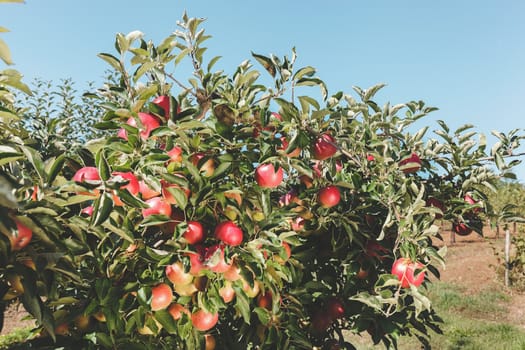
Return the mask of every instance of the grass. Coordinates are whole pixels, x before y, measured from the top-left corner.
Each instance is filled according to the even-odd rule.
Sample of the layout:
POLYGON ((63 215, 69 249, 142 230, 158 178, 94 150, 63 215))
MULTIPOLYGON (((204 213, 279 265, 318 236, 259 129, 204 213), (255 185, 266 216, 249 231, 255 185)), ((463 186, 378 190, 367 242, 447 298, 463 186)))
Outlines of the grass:
POLYGON ((31 327, 26 327, 28 328, 23 328, 17 329, 10 333, 5 335, 0 335, 0 349, 8 349, 11 345, 25 341, 29 336, 31 332, 31 327))
MULTIPOLYGON (((510 300, 506 294, 496 290, 486 290, 474 295, 466 294, 464 289, 459 286, 442 282, 434 282, 430 288, 429 295, 435 308, 444 321, 442 327, 443 335, 432 333, 430 343, 433 350, 525 350, 525 331, 509 323, 506 318, 508 304, 510 300)), ((358 350, 384 349, 383 345, 373 345, 366 334, 362 336, 351 336, 350 340, 358 350)), ((402 337, 399 341, 398 348, 412 350, 421 349, 421 345, 415 337, 402 337)))

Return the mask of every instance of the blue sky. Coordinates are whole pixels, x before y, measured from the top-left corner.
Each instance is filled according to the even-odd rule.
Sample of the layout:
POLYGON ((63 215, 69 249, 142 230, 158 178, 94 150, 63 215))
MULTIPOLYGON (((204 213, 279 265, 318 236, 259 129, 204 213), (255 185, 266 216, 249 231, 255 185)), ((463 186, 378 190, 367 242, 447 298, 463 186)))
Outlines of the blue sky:
MULTIPOLYGON (((316 1, 268 0, 263 2, 232 0, 158 0, 154 1, 114 0, 69 1, 65 0, 26 0, 26 4, 1 4, 0 23, 12 31, 1 36, 10 46, 15 66, 30 81, 35 77, 53 80, 70 77, 77 82, 98 81, 107 67, 96 55, 100 52, 114 53, 113 42, 116 33, 140 30, 150 39, 157 42, 172 32, 185 9, 190 17, 207 17, 204 27, 213 37, 208 43, 208 57, 223 56, 218 67, 232 73, 238 63, 250 58, 250 51, 265 54, 288 55, 292 47, 296 47, 299 66, 311 65, 317 68, 319 77, 323 79, 332 93, 341 90, 349 92, 354 85, 365 87, 381 82, 389 84, 378 96, 379 101, 398 103, 420 99, 441 109, 426 119, 428 124, 435 125, 434 120, 442 119, 454 128, 465 123, 476 124, 476 130, 488 134, 493 130, 508 131, 515 128, 524 128, 522 105, 525 100, 525 2, 518 0, 446 0, 436 1, 406 0, 316 1)), ((521 165, 516 172, 521 181, 525 181, 525 165, 521 165)))

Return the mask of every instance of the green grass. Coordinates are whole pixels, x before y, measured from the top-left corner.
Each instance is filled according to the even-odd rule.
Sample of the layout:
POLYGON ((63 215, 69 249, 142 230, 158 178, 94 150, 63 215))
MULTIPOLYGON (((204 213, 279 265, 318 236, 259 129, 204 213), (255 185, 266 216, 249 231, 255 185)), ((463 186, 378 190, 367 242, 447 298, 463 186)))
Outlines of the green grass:
MULTIPOLYGON (((432 349, 454 350, 458 349, 465 350, 518 350, 525 349, 525 331, 507 322, 505 318, 510 297, 499 291, 493 290, 486 290, 474 295, 465 295, 463 289, 458 286, 441 282, 436 282, 432 286, 429 294, 439 315, 443 318, 443 335, 432 334, 431 341, 432 349)), ((399 349, 417 349, 418 343, 415 339, 405 338, 400 341, 399 349)))
MULTIPOLYGON (((525 331, 516 326, 509 324, 506 318, 508 304, 510 300, 506 294, 496 290, 485 290, 477 294, 471 295, 466 294, 464 289, 455 285, 436 281, 430 288, 429 295, 437 312, 445 320, 442 326, 443 336, 432 332, 430 343, 433 350, 525 350, 525 331)), ((384 349, 383 345, 373 345, 366 334, 362 336, 351 336, 350 340, 358 350, 384 349)), ((422 349, 419 341, 414 337, 402 337, 399 341, 398 348, 402 350, 413 350, 422 349)))
POLYGON ((23 328, 17 329, 10 333, 5 335, 0 335, 0 349, 8 349, 11 345, 25 341, 29 336, 31 332, 31 327, 26 327, 28 328, 23 328))

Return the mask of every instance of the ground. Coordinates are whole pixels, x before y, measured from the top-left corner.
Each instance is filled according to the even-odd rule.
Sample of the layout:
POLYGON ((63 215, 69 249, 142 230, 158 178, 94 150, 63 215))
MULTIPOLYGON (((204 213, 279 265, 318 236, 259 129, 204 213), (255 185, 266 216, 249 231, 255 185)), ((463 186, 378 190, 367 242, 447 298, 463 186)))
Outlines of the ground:
MULTIPOLYGON (((443 230, 443 241, 436 242, 436 245, 447 245, 448 251, 446 261, 446 268, 441 271, 441 281, 461 287, 462 293, 474 295, 488 291, 500 291, 508 297, 503 301, 497 299, 495 303, 501 303, 506 312, 496 312, 488 321, 492 321, 515 325, 525 330, 525 293, 520 292, 504 287, 502 280, 501 265, 496 256, 495 251, 502 252, 504 242, 503 237, 495 238, 493 232, 487 229, 482 237, 474 233, 465 237, 457 237, 456 243, 450 244, 450 231, 443 230)), ((7 334, 18 328, 30 325, 30 321, 23 321, 25 314, 22 307, 12 307, 6 312, 4 328, 0 334, 7 334)))

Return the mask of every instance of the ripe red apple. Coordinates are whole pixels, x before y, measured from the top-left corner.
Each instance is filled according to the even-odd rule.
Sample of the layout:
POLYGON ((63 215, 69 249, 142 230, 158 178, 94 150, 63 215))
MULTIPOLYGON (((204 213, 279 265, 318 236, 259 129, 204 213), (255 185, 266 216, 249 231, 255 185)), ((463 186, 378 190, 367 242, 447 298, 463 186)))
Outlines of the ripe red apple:
POLYGON ((400 169, 406 174, 413 173, 419 171, 421 167, 421 160, 417 153, 413 152, 410 156, 403 158, 399 163, 400 169))
POLYGON ((91 316, 82 314, 75 317, 74 322, 75 327, 79 330, 82 331, 86 331, 90 329, 91 327, 91 316))
POLYGON ((218 244, 207 248, 204 257, 204 262, 207 267, 212 271, 218 273, 224 273, 230 269, 230 265, 225 262, 225 257, 224 246, 218 244))
POLYGON ((224 286, 219 289, 219 294, 225 303, 229 303, 234 299, 235 295, 235 291, 232 286, 230 281, 226 281, 224 285, 224 286))
POLYGON ((425 270, 421 271, 423 264, 416 262, 411 261, 409 258, 399 258, 393 263, 391 274, 396 275, 401 284, 401 288, 409 288, 411 284, 416 287, 420 286, 424 280, 425 274, 425 270), (418 274, 414 276, 415 270, 419 270, 418 274))
POLYGON ((164 215, 169 217, 172 213, 172 209, 170 204, 164 201, 164 199, 160 197, 155 197, 145 201, 149 206, 149 208, 142 209, 142 214, 144 218, 145 218, 151 215, 164 215))
POLYGON ((305 225, 305 220, 303 217, 299 216, 297 217, 291 221, 291 229, 294 231, 298 232, 303 230, 305 225))
MULTIPOLYGON (((281 147, 278 147, 278 150, 283 152, 287 152, 286 151, 289 145, 289 143, 286 137, 282 136, 280 139, 281 143, 281 147)), ((292 158, 300 156, 301 150, 299 147, 294 148, 296 149, 290 151, 289 153, 285 153, 286 156, 292 158)))
POLYGON ((184 285, 188 284, 192 282, 195 277, 188 272, 185 272, 182 262, 178 261, 174 263, 166 266, 165 271, 167 278, 175 285, 184 285))
POLYGON ((237 246, 241 244, 243 240, 243 232, 234 222, 230 221, 224 221, 216 226, 215 231, 215 236, 220 240, 226 244, 232 246, 237 246))
MULTIPOLYGON (((164 110, 164 116, 165 120, 168 120, 170 116, 170 97, 165 95, 161 95, 161 96, 156 97, 152 102, 160 107, 164 110)), ((180 108, 177 112, 178 113, 180 112, 180 108)))
POLYGON ((265 309, 270 310, 272 309, 273 301, 273 296, 271 292, 266 290, 264 294, 259 294, 259 296, 257 298, 257 306, 265 309))
POLYGON ((112 175, 116 177, 120 177, 123 179, 128 181, 129 182, 125 185, 121 186, 121 189, 127 189, 131 194, 135 196, 138 195, 140 189, 139 182, 135 175, 131 172, 113 172, 112 175))
POLYGON ((200 275, 203 269, 205 269, 204 262, 204 250, 201 246, 196 246, 196 252, 188 252, 187 255, 189 256, 191 268, 190 269, 190 274, 196 276, 200 275))
POLYGON ((234 262, 230 265, 230 266, 228 270, 224 272, 224 278, 229 281, 236 281, 240 279, 241 277, 241 271, 239 266, 234 262))
POLYGON ((254 298, 259 294, 260 290, 260 282, 256 280, 253 281, 253 286, 252 286, 243 278, 242 277, 243 291, 245 292, 246 296, 250 298, 254 298))
POLYGON ((170 158, 170 162, 178 163, 182 163, 183 158, 182 157, 182 148, 178 146, 174 146, 171 150, 167 152, 167 154, 170 158))
MULTIPOLYGON (((427 199, 426 204, 427 207, 434 207, 440 209, 442 213, 443 212, 445 211, 445 207, 442 201, 433 197, 431 197, 427 199)), ((435 217, 436 219, 440 219, 444 216, 440 213, 436 213, 435 217)))
MULTIPOLYGON (((161 187, 162 195, 165 201, 170 204, 177 205, 178 205, 177 201, 173 195, 169 190, 169 188, 175 188, 179 189, 183 191, 187 199, 189 198, 191 194, 191 190, 189 188, 181 187, 181 186, 177 184, 173 184, 163 180, 161 180, 161 187)), ((172 174, 179 177, 184 178, 184 176, 180 174, 172 174)))
POLYGON ((205 340, 205 350, 215 350, 216 346, 216 342, 215 337, 211 334, 207 334, 204 336, 205 340))
POLYGON ((262 164, 257 167, 255 171, 255 179, 258 185, 264 188, 275 188, 279 186, 282 182, 284 174, 281 166, 276 170, 273 164, 268 163, 266 164, 262 164))
POLYGON ((31 242, 32 238, 32 231, 26 226, 16 219, 15 222, 17 228, 17 232, 11 235, 10 239, 11 247, 11 251, 18 251, 24 248, 31 242))
MULTIPOLYGON (((213 174, 215 170, 215 163, 213 159, 214 158, 210 158, 200 165, 199 172, 203 174, 203 176, 207 177, 211 177, 213 174)), ((202 159, 206 156, 206 154, 201 152, 200 152, 193 154, 190 158, 190 160, 194 166, 198 167, 201 160, 202 159)))
POLYGON ((345 313, 345 309, 343 304, 340 299, 336 297, 332 297, 328 299, 326 306, 328 314, 332 319, 338 319, 344 317, 345 313))
POLYGON ((164 283, 162 283, 155 286, 151 289, 152 296, 150 305, 152 310, 155 311, 161 310, 167 308, 171 303, 173 299, 173 292, 170 286, 164 283))
POLYGON ((197 330, 202 331, 207 331, 214 327, 217 324, 219 316, 218 313, 212 313, 207 311, 202 308, 191 315, 191 320, 193 325, 197 330))
POLYGON ((324 160, 329 158, 333 156, 337 152, 338 148, 335 142, 335 140, 330 134, 326 133, 319 136, 315 141, 313 145, 313 150, 312 148, 314 158, 318 160, 324 160))
POLYGON ((336 206, 340 201, 341 196, 338 187, 330 185, 320 190, 318 194, 318 200, 322 207, 326 208, 330 208, 336 206))
MULTIPOLYGON (((471 205, 476 205, 480 203, 474 199, 470 194, 466 194, 464 197, 465 202, 471 205)), ((482 209, 482 208, 478 206, 479 207, 474 208, 473 211, 475 213, 479 213, 482 209)))
POLYGON ((187 243, 192 244, 196 244, 202 242, 204 239, 204 229, 201 223, 196 221, 190 221, 187 223, 188 229, 184 232, 183 236, 187 242, 187 243))
POLYGON ((143 200, 147 200, 160 195, 160 192, 158 192, 152 189, 142 180, 140 180, 139 183, 139 193, 140 193, 143 200))
POLYGON ((380 259, 378 260, 383 260, 388 256, 389 252, 389 250, 374 240, 369 240, 366 245, 365 249, 365 253, 368 257, 375 258, 380 259))
POLYGON ((188 309, 182 305, 177 303, 176 303, 169 305, 168 311, 174 320, 179 320, 182 316, 183 313, 187 314, 190 318, 191 316, 191 315, 188 309))
POLYGON ((308 189, 312 187, 313 185, 313 180, 312 178, 308 176, 303 174, 304 175, 300 175, 299 178, 300 182, 308 189))
POLYGON ((472 233, 473 229, 472 229, 465 224, 467 223, 460 221, 457 221, 453 222, 453 231, 457 234, 461 236, 466 236, 472 233))
MULTIPOLYGON (((146 140, 150 135, 152 131, 160 126, 159 120, 154 116, 150 114, 146 113, 139 112, 138 117, 142 125, 139 129, 139 135, 142 140, 146 140)), ((127 132, 125 129, 121 128, 117 133, 117 136, 126 140, 128 139, 127 132)), ((134 117, 130 117, 125 123, 133 127, 138 127, 136 119, 134 117)))
POLYGON ((87 166, 89 167, 84 167, 78 170, 74 175, 72 179, 76 182, 80 183, 84 182, 91 183, 98 183, 101 179, 97 168, 95 167, 87 166))

